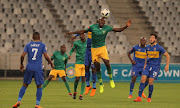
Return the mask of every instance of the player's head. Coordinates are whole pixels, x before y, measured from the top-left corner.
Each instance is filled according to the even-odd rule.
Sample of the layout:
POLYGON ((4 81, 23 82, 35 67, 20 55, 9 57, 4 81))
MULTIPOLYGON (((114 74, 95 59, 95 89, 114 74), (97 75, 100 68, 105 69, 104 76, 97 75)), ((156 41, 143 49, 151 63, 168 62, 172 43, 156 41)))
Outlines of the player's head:
POLYGON ((150 44, 153 44, 157 42, 157 35, 153 34, 151 34, 150 37, 150 44))
POLYGON ((83 33, 84 34, 80 34, 80 36, 79 36, 82 41, 85 41, 85 34, 83 33))
POLYGON ((40 40, 40 34, 38 32, 34 32, 33 35, 33 40, 40 40))
POLYGON ((145 46, 146 44, 146 38, 145 37, 141 37, 140 42, 141 46, 145 46))
POLYGON ((60 49, 62 53, 65 53, 66 51, 66 46, 64 44, 60 46, 60 49))
POLYGON ((105 23, 106 18, 104 17, 103 17, 99 19, 98 22, 100 27, 103 27, 105 23))

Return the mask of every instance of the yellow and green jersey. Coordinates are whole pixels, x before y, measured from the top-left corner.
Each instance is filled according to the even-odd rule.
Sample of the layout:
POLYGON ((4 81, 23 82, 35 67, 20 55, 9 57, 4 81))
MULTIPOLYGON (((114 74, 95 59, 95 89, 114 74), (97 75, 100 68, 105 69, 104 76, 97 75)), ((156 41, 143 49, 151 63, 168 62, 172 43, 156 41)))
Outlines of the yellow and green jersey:
POLYGON ((54 69, 60 70, 64 70, 65 68, 65 64, 67 63, 68 59, 68 55, 65 53, 62 55, 60 51, 55 51, 51 57, 52 60, 53 58, 55 67, 54 69))
POLYGON ((69 55, 73 55, 72 54, 76 48, 76 64, 84 64, 85 54, 87 46, 87 41, 83 42, 80 40, 78 40, 74 42, 73 45, 73 46, 69 54, 69 55))
POLYGON ((99 24, 94 24, 89 27, 85 29, 88 30, 86 31, 92 32, 92 48, 96 48, 100 47, 105 46, 105 39, 108 32, 113 30, 113 28, 111 26, 105 25, 101 28, 99 28, 99 24))

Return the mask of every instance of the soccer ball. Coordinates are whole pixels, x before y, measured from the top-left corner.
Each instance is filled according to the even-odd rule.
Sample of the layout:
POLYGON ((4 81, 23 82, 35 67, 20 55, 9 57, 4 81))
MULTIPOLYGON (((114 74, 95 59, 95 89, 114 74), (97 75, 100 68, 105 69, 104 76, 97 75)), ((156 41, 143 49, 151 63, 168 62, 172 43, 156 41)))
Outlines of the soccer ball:
POLYGON ((101 16, 103 17, 107 17, 105 18, 109 17, 110 13, 109 9, 102 9, 101 12, 101 16))

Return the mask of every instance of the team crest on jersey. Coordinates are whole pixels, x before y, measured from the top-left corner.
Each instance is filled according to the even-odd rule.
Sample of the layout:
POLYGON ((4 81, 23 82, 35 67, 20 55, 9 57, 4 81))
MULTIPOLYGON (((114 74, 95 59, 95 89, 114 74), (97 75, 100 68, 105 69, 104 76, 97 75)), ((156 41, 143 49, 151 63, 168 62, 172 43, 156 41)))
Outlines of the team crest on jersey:
POLYGON ((150 48, 146 49, 149 50, 149 49, 150 48))
POLYGON ((140 49, 137 50, 140 51, 140 49))
POLYGON ((107 31, 103 31, 103 34, 107 33, 105 32, 107 31))
POLYGON ((154 51, 156 51, 156 48, 154 48, 154 51))
POLYGON ((71 66, 66 69, 67 77, 70 78, 74 78, 75 76, 74 77, 75 72, 75 68, 71 66))
POLYGON ((65 57, 63 57, 63 62, 65 59, 65 57))

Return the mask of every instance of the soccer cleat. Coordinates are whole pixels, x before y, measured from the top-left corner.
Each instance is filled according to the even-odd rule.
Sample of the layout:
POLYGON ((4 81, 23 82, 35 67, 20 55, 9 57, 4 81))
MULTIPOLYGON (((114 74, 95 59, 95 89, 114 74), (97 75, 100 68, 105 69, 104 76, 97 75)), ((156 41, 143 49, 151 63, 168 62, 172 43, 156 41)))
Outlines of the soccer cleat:
POLYGON ((89 92, 90 89, 91 91, 91 86, 87 87, 86 88, 85 94, 86 96, 89 92))
POLYGON ((135 102, 141 102, 142 101, 141 97, 138 96, 134 101, 135 102))
POLYGON ((43 108, 38 105, 35 105, 35 108, 43 108))
POLYGON ((113 80, 110 80, 110 82, 111 88, 115 88, 115 84, 113 80))
POLYGON ((131 99, 132 97, 132 95, 128 95, 130 96, 127 98, 131 99))
POLYGON ((73 97, 73 99, 76 99, 76 92, 74 92, 73 97))
POLYGON ((12 107, 14 108, 18 108, 20 106, 21 102, 19 101, 12 107))
POLYGON ((69 93, 69 96, 72 96, 72 93, 69 93))
POLYGON ((96 91, 96 88, 93 88, 91 92, 90 96, 94 96, 96 91))
POLYGON ((103 93, 104 89, 104 85, 100 85, 100 93, 103 93))
POLYGON ((149 98, 148 97, 147 102, 151 102, 151 98, 149 98))
POLYGON ((142 92, 142 97, 145 98, 146 98, 146 94, 145 96, 144 92, 142 92))
POLYGON ((80 100, 83 100, 83 96, 81 94, 79 97, 80 100))

